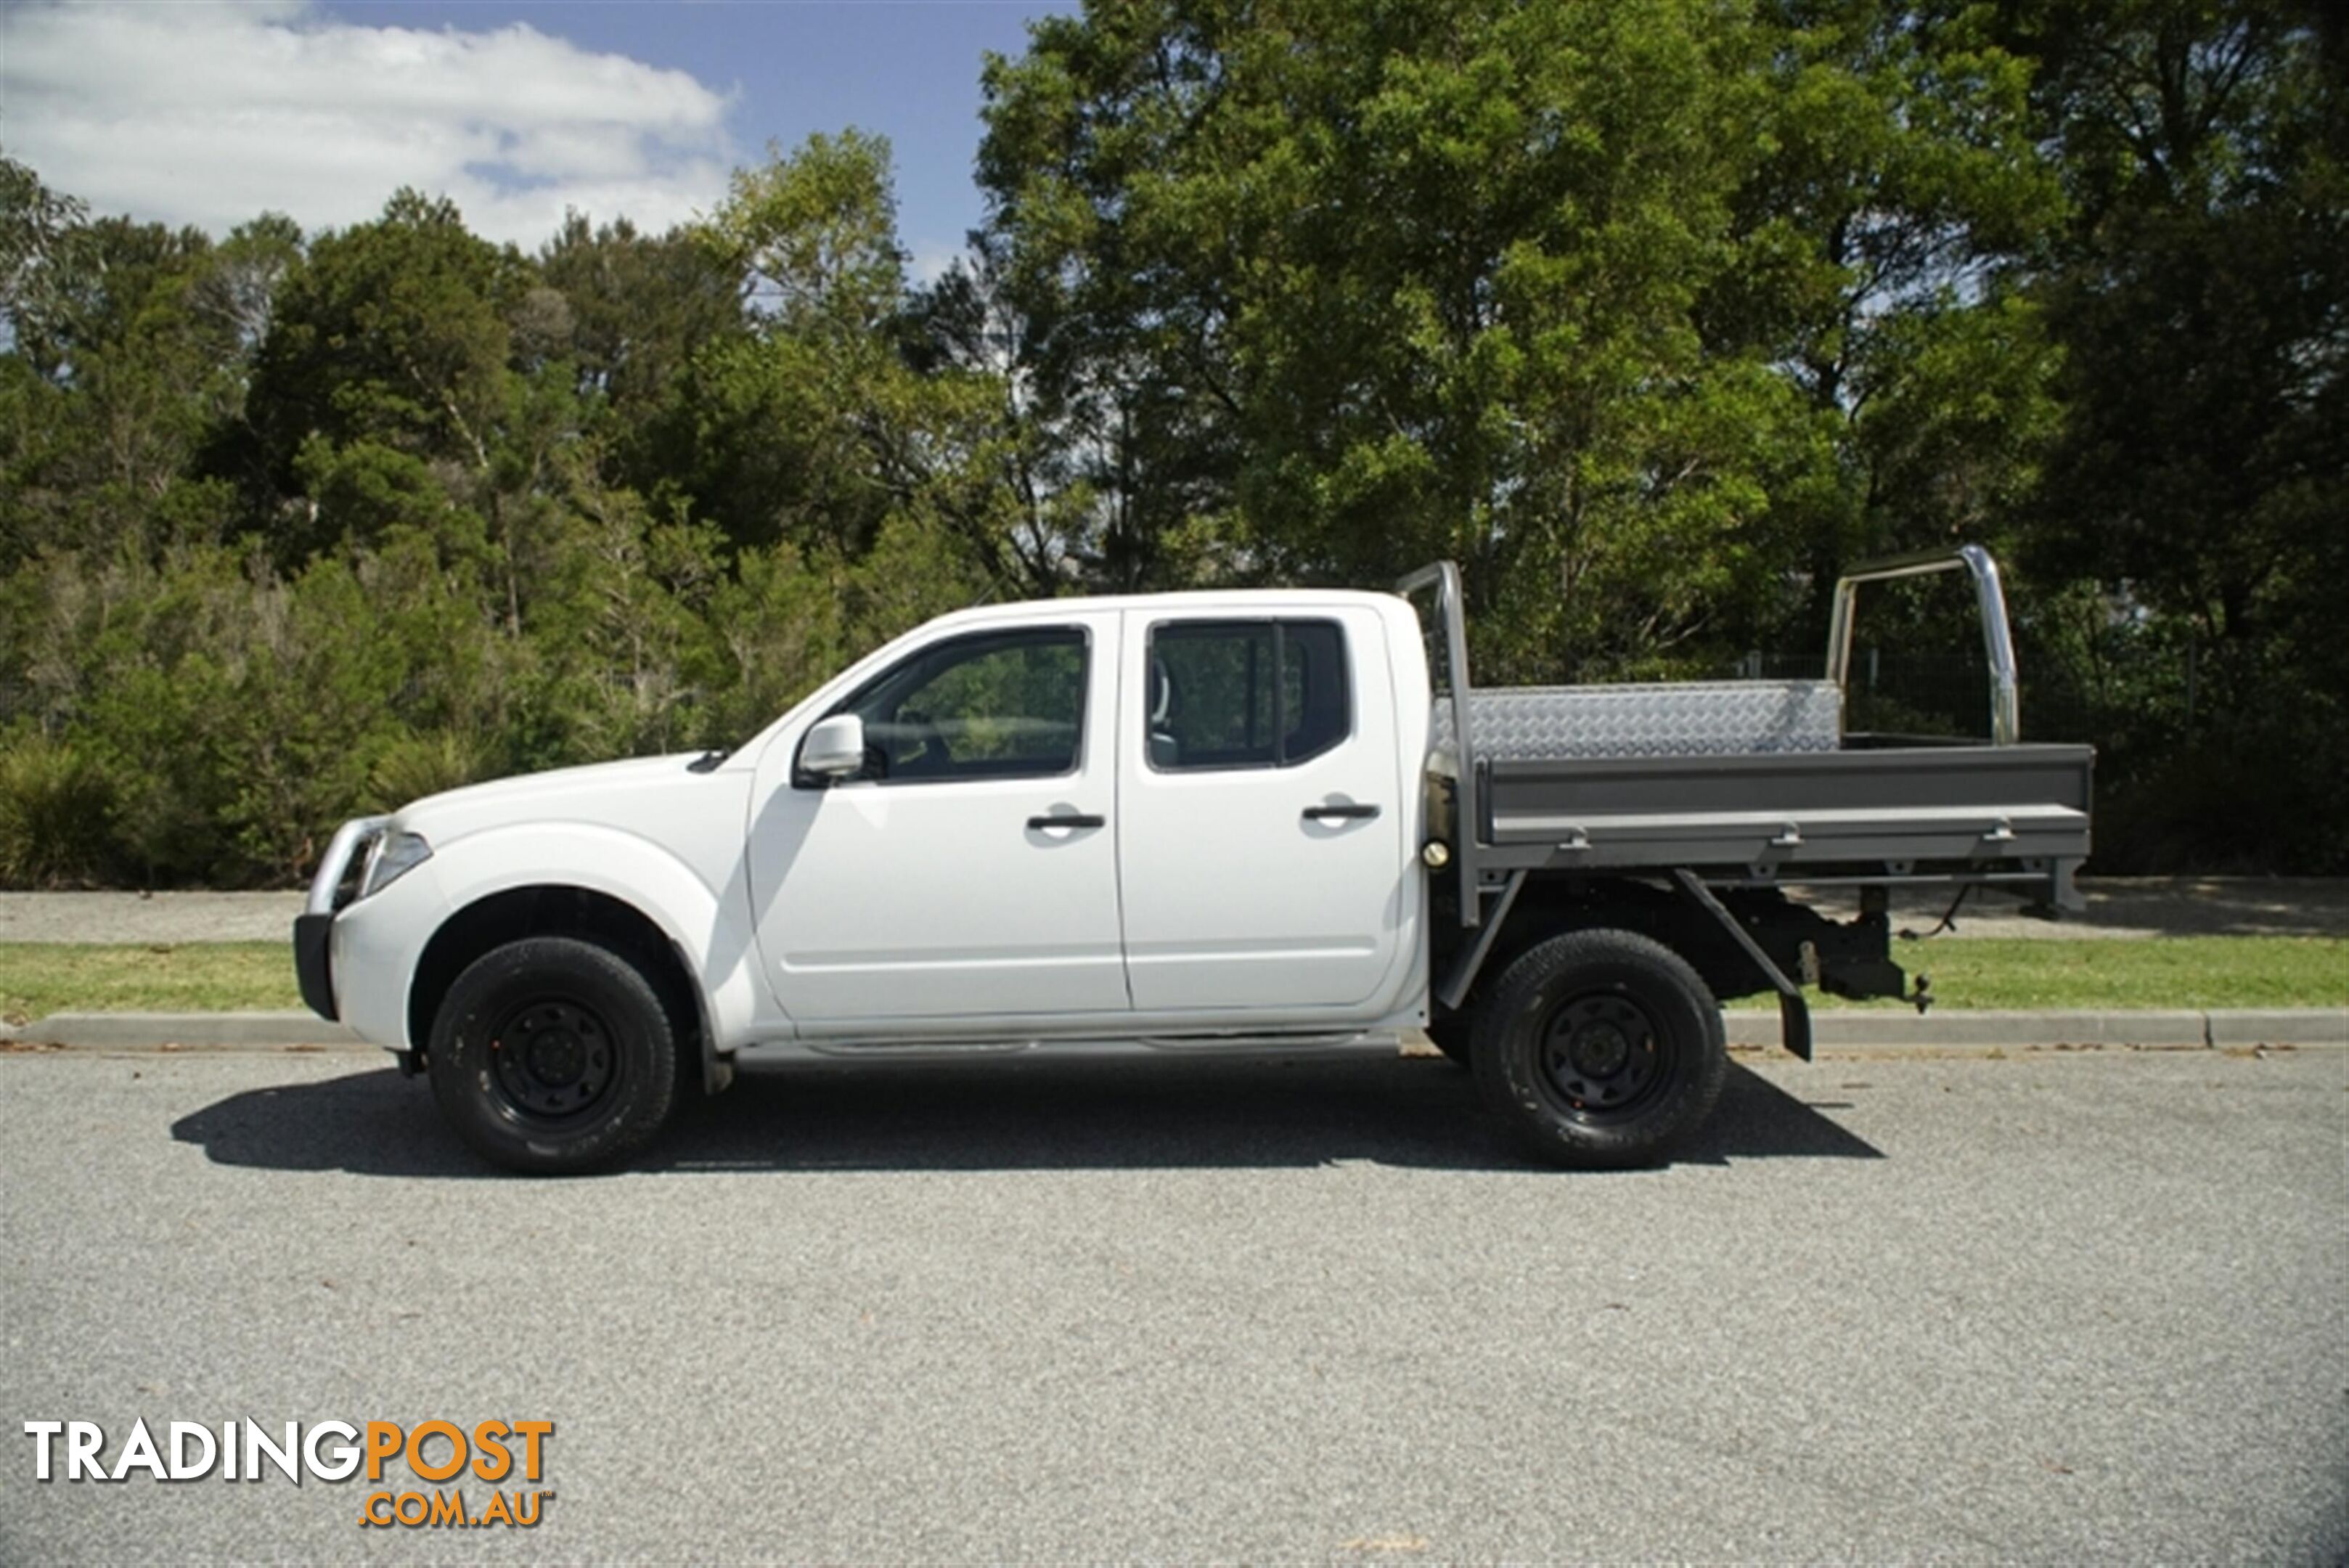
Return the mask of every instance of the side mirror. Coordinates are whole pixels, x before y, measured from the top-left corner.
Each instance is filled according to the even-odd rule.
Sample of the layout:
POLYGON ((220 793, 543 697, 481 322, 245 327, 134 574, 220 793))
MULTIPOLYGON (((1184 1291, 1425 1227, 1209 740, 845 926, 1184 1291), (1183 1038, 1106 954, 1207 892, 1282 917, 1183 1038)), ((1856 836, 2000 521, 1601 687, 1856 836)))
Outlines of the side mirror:
POLYGON ((806 773, 833 781, 856 773, 865 764, 864 730, 861 716, 845 712, 824 719, 808 732, 801 747, 800 766, 806 773))

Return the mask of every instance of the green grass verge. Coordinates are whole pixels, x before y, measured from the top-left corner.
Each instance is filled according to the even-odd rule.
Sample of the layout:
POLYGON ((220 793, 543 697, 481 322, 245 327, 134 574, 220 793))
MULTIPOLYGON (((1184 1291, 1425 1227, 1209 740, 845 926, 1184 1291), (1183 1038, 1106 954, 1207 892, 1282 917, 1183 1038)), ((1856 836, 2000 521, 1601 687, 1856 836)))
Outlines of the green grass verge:
MULTIPOLYGON (((1912 973, 1928 973, 1940 1005, 1953 1009, 2230 1008, 2349 1006, 2349 940, 2333 938, 2194 937, 2136 940, 1965 939, 1896 944, 1893 957, 1912 973)), ((0 943, 0 1016, 14 1023, 57 1011, 180 1011, 290 1010, 301 1007, 285 943, 254 942, 159 947, 0 943)), ((1898 1007, 1899 1002, 1850 1003, 1819 997, 1822 1005, 1898 1007)))
POLYGON ((191 1011, 283 1010, 301 1008, 289 945, 281 941, 157 946, 0 943, 0 1017, 16 1023, 59 1011, 191 1011))
MULTIPOLYGON (((2349 940, 2330 937, 2159 937, 2147 940, 1973 939, 1894 942, 1891 957, 1912 975, 1928 974, 1938 1005, 1963 1010, 2292 1008, 2349 1006, 2349 940)), ((1900 1007, 1899 1002, 1854 1002, 1819 999, 1826 1006, 1900 1007)))

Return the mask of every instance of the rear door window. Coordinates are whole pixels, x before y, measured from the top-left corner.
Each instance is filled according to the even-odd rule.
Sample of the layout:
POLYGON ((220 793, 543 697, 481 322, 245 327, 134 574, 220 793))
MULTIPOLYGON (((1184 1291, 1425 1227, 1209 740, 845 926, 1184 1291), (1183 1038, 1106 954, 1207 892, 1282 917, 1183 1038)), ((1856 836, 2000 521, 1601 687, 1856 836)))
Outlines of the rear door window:
POLYGON ((1152 628, 1149 652, 1150 691, 1147 750, 1150 765, 1158 771, 1286 767, 1309 760, 1340 743, 1351 731, 1351 714, 1343 633, 1335 621, 1279 620, 1169 622, 1152 628))

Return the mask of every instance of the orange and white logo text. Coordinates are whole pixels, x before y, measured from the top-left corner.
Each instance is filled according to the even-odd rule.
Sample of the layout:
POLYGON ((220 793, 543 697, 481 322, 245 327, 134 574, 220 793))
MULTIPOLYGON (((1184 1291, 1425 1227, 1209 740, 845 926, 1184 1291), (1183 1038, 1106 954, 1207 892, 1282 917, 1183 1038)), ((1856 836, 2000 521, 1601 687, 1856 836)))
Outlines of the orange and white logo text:
POLYGON ((342 1483, 362 1477, 370 1489, 360 1508, 359 1523, 374 1528, 536 1526, 554 1493, 541 1489, 553 1421, 491 1419, 469 1423, 433 1418, 410 1424, 385 1420, 265 1423, 241 1419, 212 1424, 171 1419, 157 1433, 143 1417, 134 1420, 115 1443, 98 1422, 66 1419, 24 1421, 23 1431, 32 1440, 35 1480, 116 1484, 134 1481, 254 1483, 275 1480, 342 1483))

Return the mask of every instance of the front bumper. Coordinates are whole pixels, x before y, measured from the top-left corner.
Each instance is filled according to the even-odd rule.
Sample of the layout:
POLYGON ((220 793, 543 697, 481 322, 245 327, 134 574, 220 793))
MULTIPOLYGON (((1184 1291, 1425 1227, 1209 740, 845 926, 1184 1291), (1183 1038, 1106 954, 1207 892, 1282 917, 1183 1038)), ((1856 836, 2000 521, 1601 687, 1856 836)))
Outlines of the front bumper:
POLYGON ((331 943, 334 913, 305 913, 296 917, 294 924, 293 941, 296 977, 303 1002, 316 1014, 326 1021, 337 1021, 338 1012, 332 975, 331 943))
POLYGON ((332 931, 345 881, 362 851, 386 829, 391 819, 384 815, 353 819, 341 825, 328 846, 309 888, 305 912, 294 922, 293 943, 297 983, 304 1002, 315 1013, 330 1022, 339 1018, 332 970, 332 931))

